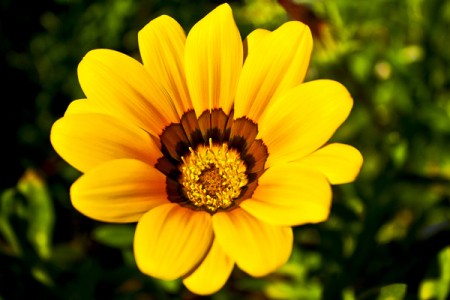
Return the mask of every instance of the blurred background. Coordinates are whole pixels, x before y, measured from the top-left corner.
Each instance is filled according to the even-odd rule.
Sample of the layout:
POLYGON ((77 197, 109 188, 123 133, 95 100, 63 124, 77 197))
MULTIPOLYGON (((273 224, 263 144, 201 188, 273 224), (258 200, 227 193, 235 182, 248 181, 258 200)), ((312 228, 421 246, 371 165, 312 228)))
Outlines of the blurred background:
POLYGON ((294 250, 288 263, 273 274, 255 280, 236 268, 223 290, 210 297, 199 297, 186 290, 179 280, 163 281, 142 275, 136 267, 132 253, 132 241, 135 224, 116 225, 93 221, 77 212, 70 203, 68 189, 80 174, 59 158, 49 143, 49 133, 52 123, 62 116, 70 101, 83 97, 78 83, 76 69, 79 62, 89 50, 97 48, 115 49, 139 59, 137 32, 150 20, 162 14, 171 15, 187 30, 222 1, 140 0, 52 0, 30 1, 0 0, 0 9, 1 130, 0 209, 0 300, 25 299, 31 294, 33 299, 207 299, 394 299, 449 299, 450 280, 450 0, 376 0, 366 1, 344 0, 252 0, 230 1, 242 38, 257 27, 274 29, 287 20, 299 20, 311 26, 315 44, 307 80, 326 78, 338 80, 348 88, 354 99, 354 107, 349 118, 332 139, 359 148, 365 159, 361 174, 354 183, 333 187, 334 198, 330 219, 324 223, 297 227, 294 232, 294 250))

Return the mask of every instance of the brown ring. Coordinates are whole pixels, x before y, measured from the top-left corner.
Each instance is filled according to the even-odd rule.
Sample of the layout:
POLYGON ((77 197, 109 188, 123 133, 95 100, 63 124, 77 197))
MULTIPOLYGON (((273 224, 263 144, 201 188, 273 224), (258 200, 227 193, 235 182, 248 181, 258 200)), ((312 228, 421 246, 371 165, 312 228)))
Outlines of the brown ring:
POLYGON ((234 201, 233 205, 224 210, 228 210, 239 205, 243 201, 251 197, 258 184, 258 179, 264 172, 264 166, 268 156, 267 147, 261 139, 256 139, 258 128, 256 123, 246 117, 233 119, 233 111, 228 115, 224 113, 222 109, 214 109, 211 111, 205 111, 197 118, 194 111, 191 110, 183 114, 180 123, 173 123, 166 127, 160 136, 161 150, 164 156, 159 159, 155 166, 157 169, 167 176, 166 183, 167 200, 195 210, 204 210, 193 205, 185 194, 183 187, 179 181, 181 174, 179 168, 182 163, 181 157, 186 155, 190 152, 189 148, 196 150, 199 145, 208 145, 210 137, 213 144, 219 145, 226 143, 229 149, 237 150, 247 169, 245 173, 248 180, 248 184, 242 188, 241 193, 234 201))

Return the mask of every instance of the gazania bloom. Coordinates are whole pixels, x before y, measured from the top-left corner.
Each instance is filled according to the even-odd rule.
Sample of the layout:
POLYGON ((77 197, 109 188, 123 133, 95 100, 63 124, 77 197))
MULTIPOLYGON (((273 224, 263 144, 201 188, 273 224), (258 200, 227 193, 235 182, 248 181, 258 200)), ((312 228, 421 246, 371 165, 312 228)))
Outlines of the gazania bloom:
POLYGON ((62 118, 54 123, 51 133, 51 143, 60 156, 83 174, 72 186, 70 192, 73 206, 87 217, 107 222, 137 222, 134 240, 134 252, 137 265, 142 272, 155 277, 169 280, 181 278, 188 289, 195 293, 204 295, 214 293, 225 284, 235 264, 251 276, 263 276, 277 269, 289 259, 293 242, 292 226, 325 221, 329 215, 332 196, 330 185, 352 182, 360 170, 362 158, 358 150, 348 145, 327 142, 336 130, 346 119, 352 107, 352 99, 345 87, 332 80, 320 80, 303 83, 312 48, 312 38, 309 28, 300 22, 287 22, 272 32, 260 29, 253 31, 243 42, 228 4, 222 4, 197 23, 186 36, 181 26, 169 16, 162 16, 153 20, 139 32, 139 46, 142 63, 121 53, 105 49, 93 50, 84 57, 78 68, 79 82, 87 98, 73 101, 62 118))

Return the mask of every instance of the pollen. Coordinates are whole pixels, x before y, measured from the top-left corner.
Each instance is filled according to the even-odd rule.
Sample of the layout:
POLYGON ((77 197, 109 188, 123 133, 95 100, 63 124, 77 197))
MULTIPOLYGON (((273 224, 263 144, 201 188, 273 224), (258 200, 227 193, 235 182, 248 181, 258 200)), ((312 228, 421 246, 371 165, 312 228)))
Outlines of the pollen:
POLYGON ((190 147, 190 152, 186 157, 182 157, 183 162, 180 168, 182 174, 180 182, 188 199, 194 206, 205 210, 211 213, 215 212, 219 209, 224 209, 229 208, 240 195, 242 189, 248 182, 246 171, 246 167, 238 152, 233 149, 229 149, 226 144, 218 145, 213 144, 210 138, 209 145, 205 146, 201 145, 195 151, 190 147))

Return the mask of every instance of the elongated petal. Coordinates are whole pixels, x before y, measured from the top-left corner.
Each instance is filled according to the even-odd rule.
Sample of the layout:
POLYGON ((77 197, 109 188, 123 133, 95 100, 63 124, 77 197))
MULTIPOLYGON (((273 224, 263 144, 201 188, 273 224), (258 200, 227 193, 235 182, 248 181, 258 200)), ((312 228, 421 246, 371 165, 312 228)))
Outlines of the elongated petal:
POLYGON ((184 49, 186 37, 183 29, 175 20, 168 16, 163 15, 153 20, 138 33, 139 47, 144 66, 148 70, 150 75, 160 84, 172 100, 180 117, 188 110, 193 108, 187 87, 184 70, 184 49))
POLYGON ((161 279, 172 280, 181 277, 196 267, 205 256, 211 244, 213 237, 210 215, 203 211, 196 211, 182 207, 177 204, 171 203, 154 208, 144 215, 139 221, 136 230, 134 242, 134 251, 137 265, 142 272, 161 279))
POLYGON ((274 163, 278 163, 297 160, 311 153, 326 143, 348 116, 354 103, 346 87, 335 81, 329 80, 317 80, 302 84, 286 93, 272 103, 259 123, 259 131, 258 138, 262 138, 268 148, 269 156, 265 167, 271 167, 274 163))
POLYGON ((80 63, 78 67, 78 73, 80 84, 85 94, 90 101, 95 101, 97 106, 106 113, 122 118, 142 128, 155 135, 159 135, 164 127, 172 122, 176 122, 178 117, 170 96, 164 91, 160 85, 156 83, 141 64, 130 57, 116 51, 104 49, 97 49, 89 52, 80 63))
POLYGON ((239 31, 234 21, 231 9, 228 4, 222 4, 211 12, 194 26, 189 33, 186 41, 185 58, 186 75, 189 91, 198 118, 203 111, 221 107, 225 113, 228 114, 233 104, 235 96, 237 84, 243 61, 243 55, 242 42, 239 31))
POLYGON ((129 159, 120 159, 104 163, 98 167, 83 175, 72 185, 70 192, 73 205, 76 209, 85 215, 93 219, 108 222, 136 222, 146 212, 156 206, 168 203, 165 191, 165 176, 151 166, 137 160, 129 159))
POLYGON ((309 223, 315 223, 323 221, 327 219, 330 211, 332 195, 330 185, 324 175, 306 169, 302 169, 301 163, 290 163, 271 167, 258 179, 258 186, 254 192, 251 199, 244 200, 241 204, 242 208, 257 218, 269 223, 282 226, 294 226, 309 223))
POLYGON ((300 22, 292 21, 284 24, 274 31, 262 38, 249 54, 245 61, 237 89, 235 104, 235 118, 246 116, 256 122, 258 121, 268 103, 276 97, 301 83, 304 78, 309 64, 310 56, 312 49, 312 38, 311 33, 308 27, 300 22))
POLYGON ((265 29, 263 29, 259 28, 254 30, 245 38, 244 43, 244 58, 245 60, 249 53, 254 51, 258 51, 259 48, 260 50, 259 43, 260 41, 269 34, 271 32, 265 29))
POLYGON ((133 158, 141 160, 151 165, 162 155, 148 133, 139 128, 121 121, 113 117, 102 114, 70 114, 54 122, 52 127, 50 137, 51 142, 56 152, 65 160, 75 168, 83 172, 85 172, 98 165, 109 160, 121 158, 133 158))
POLYGON ((183 279, 184 285, 191 291, 199 295, 209 295, 215 293, 223 287, 230 275, 233 269, 234 263, 229 256, 228 257, 215 239, 205 259, 203 260, 201 264, 194 272, 183 279))
POLYGON ((293 240, 292 229, 289 227, 280 227, 271 225, 255 218, 240 207, 231 211, 225 212, 220 212, 213 215, 213 226, 216 237, 220 245, 229 256, 236 261, 237 265, 243 270, 249 274, 256 277, 266 275, 274 271, 289 259, 291 253, 293 240))
POLYGON ((360 171, 363 162, 363 158, 360 152, 355 148, 345 144, 334 143, 325 146, 300 160, 299 163, 302 167, 321 172, 327 177, 331 184, 342 184, 354 181, 360 171))
POLYGON ((66 110, 65 115, 64 113, 65 116, 73 114, 81 114, 98 113, 102 113, 102 111, 98 109, 93 101, 89 101, 86 99, 79 99, 71 102, 66 110))

